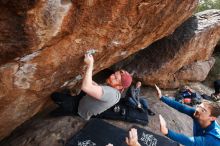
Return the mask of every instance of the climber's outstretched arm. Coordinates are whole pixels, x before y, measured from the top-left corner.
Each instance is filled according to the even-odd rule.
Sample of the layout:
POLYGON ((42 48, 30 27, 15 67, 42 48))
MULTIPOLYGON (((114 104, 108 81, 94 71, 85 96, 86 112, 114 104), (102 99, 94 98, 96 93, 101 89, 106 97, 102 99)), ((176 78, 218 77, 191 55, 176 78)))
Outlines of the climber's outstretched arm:
POLYGON ((82 82, 82 86, 81 89, 85 92, 92 97, 96 98, 96 99, 100 100, 102 96, 103 95, 101 86, 100 86, 93 81, 92 79, 92 75, 94 60, 92 55, 90 54, 85 54, 84 62, 86 63, 87 67, 85 75, 82 82))

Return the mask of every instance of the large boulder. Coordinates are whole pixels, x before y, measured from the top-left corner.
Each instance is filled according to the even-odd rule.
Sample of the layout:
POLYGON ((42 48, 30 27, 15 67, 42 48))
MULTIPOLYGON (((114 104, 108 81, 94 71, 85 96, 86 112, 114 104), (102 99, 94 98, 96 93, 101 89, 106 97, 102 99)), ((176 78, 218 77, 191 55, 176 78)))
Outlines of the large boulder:
POLYGON ((0 26, 1 29, 0 34, 0 89, 0 139, 6 136, 19 125, 37 113, 47 105, 48 97, 52 92, 66 86, 73 86, 81 80, 84 69, 82 59, 85 52, 90 48, 96 48, 95 63, 94 73, 106 68, 141 49, 146 47, 153 42, 170 34, 183 22, 190 17, 198 4, 198 0, 187 0, 183 1, 169 0, 165 1, 161 0, 153 0, 145 2, 137 0, 110 0, 106 1, 94 0, 40 0, 36 1, 22 0, 17 1, 11 0, 0 0, 0 17, 1 15, 0 26))
POLYGON ((183 67, 175 73, 175 75, 178 80, 182 80, 183 82, 186 81, 204 81, 206 78, 209 72, 213 66, 215 62, 215 58, 213 57, 212 56, 209 60, 205 61, 199 61, 192 64, 187 65, 183 67))
POLYGON ((158 84, 161 88, 177 88, 183 83, 190 81, 200 81, 204 80, 213 65, 213 61, 205 65, 198 67, 196 62, 198 61, 202 62, 210 59, 211 56, 216 45, 220 39, 220 10, 208 10, 203 12, 198 13, 193 16, 176 29, 173 34, 162 39, 154 43, 145 49, 126 59, 119 64, 115 65, 115 68, 123 68, 129 71, 134 73, 134 77, 138 79, 143 81, 145 84, 150 85, 158 84), (193 70, 187 71, 189 76, 185 75, 183 77, 183 70, 188 67, 195 63, 193 70), (200 70, 204 70, 203 74, 201 74, 200 70), (200 72, 200 75, 196 74, 200 72))

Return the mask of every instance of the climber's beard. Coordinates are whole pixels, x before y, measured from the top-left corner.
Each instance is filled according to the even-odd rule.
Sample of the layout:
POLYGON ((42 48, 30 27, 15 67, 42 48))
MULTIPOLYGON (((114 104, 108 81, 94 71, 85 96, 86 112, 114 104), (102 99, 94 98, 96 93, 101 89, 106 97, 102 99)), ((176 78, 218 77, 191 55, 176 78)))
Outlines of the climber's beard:
POLYGON ((119 82, 115 80, 114 75, 114 74, 110 76, 106 81, 107 84, 112 87, 120 91, 121 92, 124 90, 121 84, 119 84, 119 82))
POLYGON ((107 80, 106 78, 106 83, 110 86, 114 88, 118 88, 117 87, 122 85, 118 83, 120 82, 115 79, 115 75, 113 73, 107 80))

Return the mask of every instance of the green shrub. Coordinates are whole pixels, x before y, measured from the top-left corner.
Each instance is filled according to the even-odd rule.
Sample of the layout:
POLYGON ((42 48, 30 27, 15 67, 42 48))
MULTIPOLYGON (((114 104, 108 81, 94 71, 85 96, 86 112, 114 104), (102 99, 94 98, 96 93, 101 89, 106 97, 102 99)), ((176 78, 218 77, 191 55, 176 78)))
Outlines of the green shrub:
POLYGON ((196 12, 198 12, 210 9, 220 9, 220 0, 200 0, 198 7, 196 12))

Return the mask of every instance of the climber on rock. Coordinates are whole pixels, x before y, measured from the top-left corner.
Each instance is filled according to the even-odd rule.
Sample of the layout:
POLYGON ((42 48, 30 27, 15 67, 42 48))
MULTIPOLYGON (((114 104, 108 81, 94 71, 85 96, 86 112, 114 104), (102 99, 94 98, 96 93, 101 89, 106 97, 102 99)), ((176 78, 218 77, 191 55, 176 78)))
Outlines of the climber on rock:
POLYGON ((166 123, 162 116, 161 115, 159 116, 160 120, 160 124, 161 132, 168 137, 173 140, 183 145, 190 146, 215 146, 220 145, 220 127, 216 120, 217 118, 220 114, 220 103, 216 102, 204 101, 199 105, 195 108, 189 107, 173 100, 168 97, 164 96, 163 97, 161 91, 155 84, 155 86, 157 90, 157 94, 160 100, 175 109, 189 116, 193 119, 193 136, 191 137, 181 134, 175 132, 167 128, 166 123))
POLYGON ((54 102, 60 106, 60 110, 64 112, 67 112, 76 114, 76 113, 86 120, 90 120, 91 116, 99 114, 103 112, 111 107, 117 103, 118 103, 121 97, 121 93, 124 89, 129 87, 130 86, 132 81, 132 77, 128 72, 123 70, 117 71, 109 77, 106 81, 106 85, 99 85, 93 81, 92 76, 93 67, 94 61, 93 57, 91 54, 87 53, 85 56, 84 61, 87 66, 87 67, 84 78, 83 78, 81 90, 84 91, 77 95, 78 96, 65 95, 62 93, 53 93, 51 97, 54 102))

